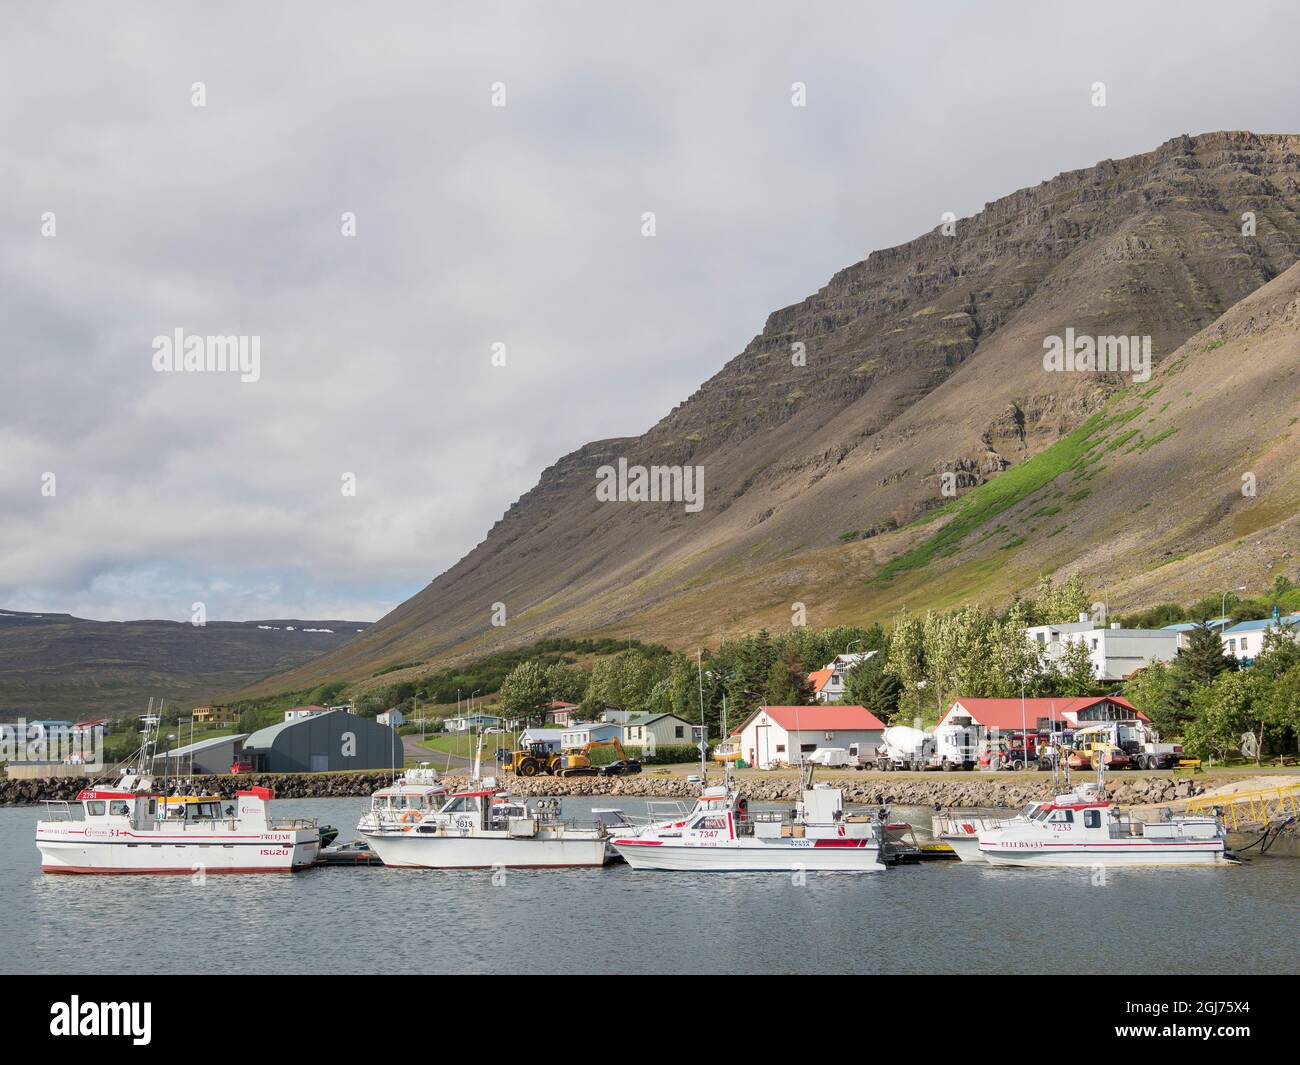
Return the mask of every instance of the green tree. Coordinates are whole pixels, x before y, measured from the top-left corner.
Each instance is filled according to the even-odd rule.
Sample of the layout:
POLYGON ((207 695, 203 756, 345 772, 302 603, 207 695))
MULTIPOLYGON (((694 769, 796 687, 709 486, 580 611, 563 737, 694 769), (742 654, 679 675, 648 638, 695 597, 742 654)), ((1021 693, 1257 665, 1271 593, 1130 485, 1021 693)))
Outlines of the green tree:
POLYGON ((1234 669, 1235 663, 1227 654, 1219 633, 1203 622, 1187 632, 1184 646, 1180 650, 1172 668, 1182 701, 1189 706, 1194 693, 1199 689, 1210 685, 1222 674, 1234 669))
POLYGON ((1171 668, 1163 662, 1155 660, 1124 683, 1123 696, 1150 719, 1157 732, 1166 740, 1181 736, 1189 718, 1186 705, 1179 695, 1178 688, 1171 668))
POLYGON ((558 662, 549 666, 545 672, 545 684, 550 697, 555 700, 578 703, 585 697, 588 680, 587 676, 582 670, 558 662))
POLYGON ((883 722, 889 724, 897 712, 901 688, 898 678, 888 671, 888 659, 886 654, 878 653, 852 667, 846 675, 843 703, 864 706, 883 722))
POLYGON ((506 717, 517 717, 529 724, 535 717, 540 721, 544 716, 545 706, 549 698, 546 683, 545 673, 538 663, 530 660, 518 664, 503 680, 499 692, 503 711, 506 717))
POLYGON ((1261 718, 1267 715, 1268 707, 1261 697, 1261 679, 1248 672, 1224 672, 1210 685, 1196 689, 1191 696, 1192 719, 1185 730, 1184 747, 1197 757, 1226 759, 1231 752, 1241 749, 1247 736, 1254 739, 1255 755, 1259 757, 1262 734, 1261 718))
POLYGON ((763 701, 764 705, 806 705, 809 701, 811 692, 799 662, 792 652, 784 657, 773 661, 768 674, 763 701))
POLYGON ((1098 681, 1087 644, 1081 640, 1067 640, 1056 665, 1056 671, 1059 675, 1058 694, 1069 697, 1095 695, 1098 690, 1098 681))

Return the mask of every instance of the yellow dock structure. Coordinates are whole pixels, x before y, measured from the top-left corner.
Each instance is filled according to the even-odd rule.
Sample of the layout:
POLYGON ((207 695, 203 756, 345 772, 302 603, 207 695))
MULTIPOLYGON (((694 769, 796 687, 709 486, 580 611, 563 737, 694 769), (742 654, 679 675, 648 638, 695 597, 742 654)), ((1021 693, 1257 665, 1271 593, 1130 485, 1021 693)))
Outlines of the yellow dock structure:
POLYGON ((1256 825, 1266 825, 1272 822, 1300 816, 1300 782, 1237 792, 1214 795, 1202 795, 1188 801, 1187 813, 1210 816, 1217 807, 1222 811, 1222 818, 1229 832, 1256 825))

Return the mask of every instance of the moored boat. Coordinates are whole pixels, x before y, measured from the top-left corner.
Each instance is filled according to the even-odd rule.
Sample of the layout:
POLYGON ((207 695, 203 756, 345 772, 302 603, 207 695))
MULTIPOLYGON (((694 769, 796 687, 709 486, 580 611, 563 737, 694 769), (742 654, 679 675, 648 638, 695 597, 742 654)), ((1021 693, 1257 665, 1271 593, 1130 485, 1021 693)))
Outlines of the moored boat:
POLYGON ((212 796, 165 796, 154 791, 149 778, 125 773, 116 786, 81 790, 75 802, 47 801, 47 817, 36 823, 36 844, 41 854, 43 872, 95 874, 181 874, 289 872, 307 868, 315 861, 321 844, 317 824, 310 819, 273 820, 268 809, 274 793, 260 786, 238 792, 233 800, 212 796))
POLYGON ((984 861, 994 865, 1056 867, 1087 866, 1206 866, 1232 864, 1235 860, 1226 847, 1226 832, 1217 818, 1198 816, 1178 816, 1165 811, 1160 820, 1144 821, 1123 812, 1108 800, 1099 782, 1055 797, 1025 819, 1014 819, 979 834, 979 851, 984 861))
POLYGON ((421 766, 409 769, 390 785, 381 788, 372 794, 370 809, 362 817, 358 827, 374 831, 405 828, 419 821, 425 814, 436 810, 445 802, 447 791, 434 768, 421 766))
POLYGON ((610 844, 634 869, 669 871, 879 871, 885 868, 881 860, 883 836, 881 823, 865 815, 849 815, 844 811, 842 790, 823 785, 805 787, 792 817, 782 812, 749 812, 747 799, 729 784, 706 787, 693 808, 685 817, 646 826, 638 831, 614 836, 610 844))
POLYGON ((452 869, 603 866, 608 859, 606 844, 608 834, 603 826, 582 827, 562 819, 559 799, 542 799, 531 804, 498 791, 490 778, 477 788, 451 794, 439 809, 427 813, 412 823, 385 829, 361 822, 357 830, 386 866, 452 869))

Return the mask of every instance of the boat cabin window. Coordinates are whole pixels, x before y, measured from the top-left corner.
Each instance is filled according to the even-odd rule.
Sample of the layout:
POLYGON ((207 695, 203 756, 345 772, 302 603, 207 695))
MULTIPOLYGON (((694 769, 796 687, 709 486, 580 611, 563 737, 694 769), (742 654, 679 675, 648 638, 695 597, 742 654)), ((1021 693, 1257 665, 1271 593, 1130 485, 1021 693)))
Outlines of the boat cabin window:
POLYGON ((1101 826, 1101 811, 1094 809, 1084 811, 1084 826, 1090 828, 1097 828, 1101 826))
POLYGON ((106 808, 106 802, 98 800, 93 800, 85 802, 86 811, 88 816, 103 816, 106 808))
POLYGON ((475 806, 473 797, 463 796, 459 796, 448 802, 443 808, 442 812, 449 813, 460 813, 472 811, 478 808, 475 806))
POLYGON ((1051 821, 1059 823, 1072 823, 1074 819, 1072 810, 1055 810, 1051 817, 1051 821))
POLYGON ((190 804, 190 819, 215 820, 221 818, 221 809, 219 801, 190 804))
POLYGON ((694 830, 725 830, 727 827, 727 821, 725 816, 717 815, 704 815, 697 819, 691 827, 694 830))
POLYGON ((109 806, 109 814, 116 816, 130 816, 130 806, 126 801, 120 800, 113 800, 109 806))

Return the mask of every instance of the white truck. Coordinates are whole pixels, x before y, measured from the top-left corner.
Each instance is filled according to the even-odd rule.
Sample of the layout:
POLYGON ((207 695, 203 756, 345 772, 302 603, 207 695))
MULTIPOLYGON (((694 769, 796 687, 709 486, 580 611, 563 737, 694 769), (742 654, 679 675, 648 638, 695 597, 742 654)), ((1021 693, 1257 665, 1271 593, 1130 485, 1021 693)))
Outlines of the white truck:
POLYGON ((918 770, 937 769, 947 771, 957 769, 968 770, 974 768, 978 760, 978 740, 974 729, 949 724, 929 731, 906 726, 892 726, 883 732, 877 768, 884 770, 918 770))

